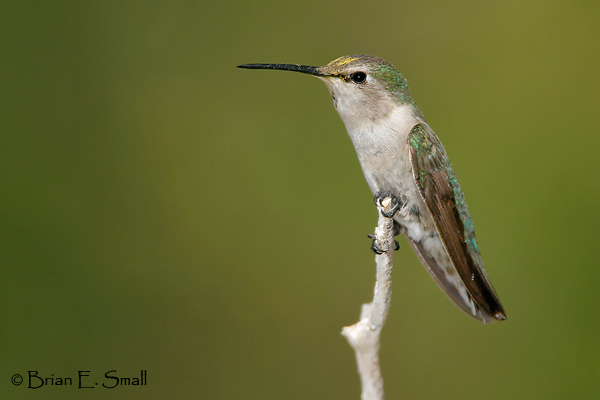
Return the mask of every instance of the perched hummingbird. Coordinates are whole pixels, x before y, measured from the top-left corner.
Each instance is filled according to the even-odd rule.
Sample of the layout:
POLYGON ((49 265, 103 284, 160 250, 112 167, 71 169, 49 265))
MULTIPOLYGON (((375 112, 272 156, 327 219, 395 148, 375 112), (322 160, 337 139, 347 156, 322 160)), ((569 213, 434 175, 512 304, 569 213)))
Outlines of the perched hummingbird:
MULTIPOLYGON (((345 125, 355 148, 367 182, 377 201, 387 196, 392 197, 398 206, 393 216, 397 234, 404 233, 429 273, 455 304, 467 314, 484 323, 506 319, 506 314, 486 274, 478 248, 472 221, 461 189, 442 143, 430 127, 409 93, 406 79, 388 62, 380 58, 367 55, 352 55, 338 58, 323 67, 289 64, 243 64, 239 68, 287 70, 310 74, 324 81, 333 99, 333 104, 345 125)), ((373 249, 378 250, 375 242, 373 249)))

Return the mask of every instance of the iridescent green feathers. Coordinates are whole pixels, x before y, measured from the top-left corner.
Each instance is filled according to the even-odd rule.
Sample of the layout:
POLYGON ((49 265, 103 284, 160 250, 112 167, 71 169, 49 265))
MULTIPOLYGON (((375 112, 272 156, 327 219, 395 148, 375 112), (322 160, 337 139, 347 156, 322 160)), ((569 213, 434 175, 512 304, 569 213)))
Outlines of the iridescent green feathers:
POLYGON ((443 146, 438 138, 428 125, 421 123, 412 128, 408 138, 414 179, 417 185, 424 203, 431 214, 437 231, 451 261, 468 290, 470 296, 478 307, 482 308, 486 313, 497 319, 505 319, 505 313, 484 271, 484 267, 479 253, 472 221, 465 202, 464 196, 443 146))
POLYGON ((478 249, 472 220, 468 211, 464 196, 449 159, 440 140, 426 124, 419 124, 412 128, 409 138, 409 142, 416 155, 416 160, 419 166, 417 183, 424 194, 428 183, 431 184, 428 175, 433 171, 445 173, 452 191, 453 198, 460 220, 463 224, 469 250, 478 254, 478 249))
POLYGON ((386 62, 383 62, 374 67, 372 74, 377 78, 385 82, 385 86, 386 90, 396 97, 397 97, 400 103, 410 103, 417 107, 410 95, 407 80, 390 64, 386 62))

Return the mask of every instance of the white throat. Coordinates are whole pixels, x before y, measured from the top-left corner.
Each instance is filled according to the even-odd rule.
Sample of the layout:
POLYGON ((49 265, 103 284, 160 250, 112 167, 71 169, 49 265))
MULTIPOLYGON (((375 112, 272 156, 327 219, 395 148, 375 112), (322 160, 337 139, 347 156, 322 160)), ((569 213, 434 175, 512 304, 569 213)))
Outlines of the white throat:
POLYGON ((344 105, 338 102, 337 110, 359 155, 365 151, 373 154, 384 153, 401 154, 407 145, 408 135, 413 127, 420 122, 413 112, 413 106, 409 104, 395 105, 386 114, 382 113, 376 118, 357 118, 352 109, 343 109, 344 105))

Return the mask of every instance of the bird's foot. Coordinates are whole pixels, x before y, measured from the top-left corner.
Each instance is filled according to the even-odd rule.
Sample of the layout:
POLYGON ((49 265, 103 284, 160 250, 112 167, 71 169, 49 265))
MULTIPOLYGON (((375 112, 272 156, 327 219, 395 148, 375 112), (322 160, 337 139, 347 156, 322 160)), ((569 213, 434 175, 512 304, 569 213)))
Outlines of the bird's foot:
POLYGON ((376 193, 374 197, 374 201, 377 206, 389 210, 387 211, 381 211, 382 215, 388 218, 392 218, 394 215, 406 202, 401 202, 396 196, 389 192, 381 190, 376 193))
MULTIPOLYGON (((376 254, 379 255, 384 253, 385 251, 380 248, 377 242, 376 236, 373 234, 368 234, 367 237, 372 240, 371 250, 376 254)), ((395 239, 394 241, 394 249, 396 252, 400 248, 399 244, 395 239)))

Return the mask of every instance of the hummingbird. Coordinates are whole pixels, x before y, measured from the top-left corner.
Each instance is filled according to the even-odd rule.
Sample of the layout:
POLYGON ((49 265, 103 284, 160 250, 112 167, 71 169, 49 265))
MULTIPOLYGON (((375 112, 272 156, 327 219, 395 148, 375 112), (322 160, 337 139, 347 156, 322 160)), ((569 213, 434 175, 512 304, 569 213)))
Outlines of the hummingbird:
MULTIPOLYGON (((444 147, 411 97, 406 79, 392 64, 379 57, 361 54, 340 57, 321 67, 292 64, 242 64, 238 68, 294 71, 315 76, 325 83, 333 100, 333 104, 344 124, 356 151, 364 176, 377 202, 388 196, 395 202, 392 214, 396 234, 404 234, 428 272, 450 299, 464 312, 475 319, 485 323, 506 319, 506 314, 487 276, 477 243, 473 225, 464 196, 444 147)), ((374 240, 372 248, 377 253, 381 253, 374 240)))

